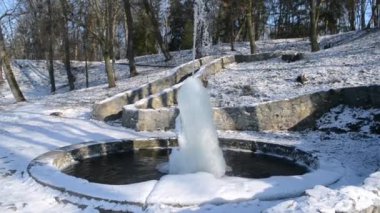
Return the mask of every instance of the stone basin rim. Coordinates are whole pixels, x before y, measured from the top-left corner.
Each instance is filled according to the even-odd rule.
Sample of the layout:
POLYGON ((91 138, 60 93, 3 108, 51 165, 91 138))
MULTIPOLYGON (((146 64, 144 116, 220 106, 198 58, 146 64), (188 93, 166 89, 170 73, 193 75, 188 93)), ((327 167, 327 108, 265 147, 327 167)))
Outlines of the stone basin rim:
MULTIPOLYGON (((176 145, 176 137, 170 137, 168 138, 121 139, 118 139, 86 142, 63 147, 50 151, 39 156, 30 162, 27 169, 28 174, 38 183, 80 198, 93 199, 110 203, 115 204, 144 206, 150 203, 126 199, 111 199, 107 197, 98 196, 94 194, 84 193, 57 184, 51 179, 34 171, 45 167, 50 172, 60 173, 67 176, 60 171, 71 163, 76 160, 104 155, 108 154, 124 152, 136 149, 169 148, 176 145)), ((299 149, 293 146, 283 145, 267 142, 257 141, 244 139, 224 138, 219 138, 220 143, 222 148, 227 148, 244 150, 259 151, 262 153, 292 159, 297 163, 306 166, 310 171, 318 170, 320 166, 318 158, 312 154, 299 149)), ((91 186, 95 183, 87 182, 86 184, 91 186)), ((84 179, 71 177, 75 179, 84 180, 84 179)), ((158 184, 159 180, 154 184, 158 184)), ((129 186, 127 185, 119 185, 122 186, 129 186)), ((173 203, 173 206, 178 205, 173 203)), ((55 178, 53 174, 52 179, 55 178)), ((329 184, 337 181, 335 180, 329 184)))

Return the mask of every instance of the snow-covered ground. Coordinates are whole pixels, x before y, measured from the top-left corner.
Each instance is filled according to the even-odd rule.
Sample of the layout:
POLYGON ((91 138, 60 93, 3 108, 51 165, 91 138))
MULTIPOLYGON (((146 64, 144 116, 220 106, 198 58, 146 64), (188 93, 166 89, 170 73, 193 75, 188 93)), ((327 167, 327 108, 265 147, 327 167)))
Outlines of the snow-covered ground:
MULTIPOLYGON (((77 199, 76 202, 83 204, 78 206, 67 202, 69 195, 43 186, 35 182, 26 172, 26 167, 31 160, 41 154, 59 147, 87 141, 126 138, 140 138, 156 136, 173 136, 173 132, 139 132, 119 127, 113 127, 101 122, 91 120, 89 114, 93 103, 124 90, 135 87, 163 76, 168 72, 166 67, 138 67, 140 75, 134 78, 128 78, 128 70, 126 65, 117 65, 118 87, 111 89, 107 88, 103 64, 97 61, 90 64, 90 88, 84 88, 83 62, 75 62, 76 86, 81 89, 68 92, 63 64, 56 62, 58 91, 53 96, 49 94, 48 74, 45 61, 15 60, 14 64, 16 76, 29 102, 14 104, 6 84, 0 86, 0 212, 98 212, 97 206, 106 205, 96 200, 77 199), (52 112, 63 112, 63 117, 48 116, 52 112)), ((371 128, 379 127, 379 109, 362 109, 337 106, 319 120, 319 130, 310 132, 219 132, 220 136, 227 137, 254 139, 276 143, 292 145, 315 154, 324 162, 340 162, 345 174, 339 181, 328 187, 318 186, 307 191, 305 195, 297 198, 275 201, 266 201, 254 200, 216 205, 208 204, 185 207, 176 207, 157 204, 143 209, 134 207, 112 206, 115 210, 138 212, 142 211, 149 212, 261 212, 266 210, 270 212, 326 212, 343 211, 351 207, 360 210, 375 202, 379 202, 380 195, 373 193, 380 187, 380 135, 371 133, 371 128), (351 125, 356 123, 354 132, 351 125)), ((288 98, 316 91, 347 86, 380 84, 380 31, 366 35, 362 32, 344 34, 326 37, 322 42, 334 44, 332 48, 315 53, 308 53, 305 60, 292 63, 287 63, 277 59, 259 62, 233 65, 223 72, 213 76, 209 83, 215 105, 231 105, 254 104, 266 101, 288 98), (309 80, 304 86, 294 81, 299 74, 305 74, 309 80)), ((260 52, 284 50, 309 51, 307 39, 287 39, 289 40, 259 41, 258 48, 260 52)), ((147 56, 138 58, 138 63, 163 65, 159 56, 147 56)), ((167 65, 181 63, 191 58, 190 51, 174 53, 177 61, 167 65)), ((227 44, 213 48, 215 55, 230 54, 227 44)), ((236 45, 239 53, 248 53, 248 46, 245 42, 236 45)))
MULTIPOLYGON (((253 62, 249 63, 233 64, 227 69, 211 77, 208 82, 208 86, 210 90, 212 101, 215 106, 246 106, 268 101, 279 100, 295 97, 300 95, 333 88, 350 87, 364 85, 380 84, 380 32, 378 31, 356 39, 349 43, 344 43, 339 46, 315 53, 307 53, 305 59, 290 63, 277 58, 266 61, 253 62), (296 81, 297 77, 304 74, 308 80, 304 85, 296 81)), ((340 44, 334 38, 330 40, 340 44)))
POLYGON ((115 71, 117 79, 117 87, 109 89, 107 83, 103 63, 99 62, 91 62, 89 66, 89 89, 85 85, 84 62, 73 62, 74 74, 77 77, 75 82, 76 90, 72 91, 68 91, 67 79, 64 68, 61 62, 55 61, 56 75, 56 84, 57 90, 55 94, 50 94, 50 87, 48 77, 47 65, 45 61, 14 60, 14 69, 16 77, 25 96, 29 103, 13 104, 14 100, 7 86, 3 83, 0 90, 0 109, 6 110, 33 111, 30 107, 34 108, 38 105, 39 113, 50 114, 51 112, 58 111, 64 113, 64 117, 75 117, 90 118, 90 112, 92 105, 96 102, 126 90, 133 88, 162 77, 167 74, 169 68, 159 67, 138 67, 139 76, 133 78, 129 78, 129 71, 128 66, 120 64, 115 64, 115 71))

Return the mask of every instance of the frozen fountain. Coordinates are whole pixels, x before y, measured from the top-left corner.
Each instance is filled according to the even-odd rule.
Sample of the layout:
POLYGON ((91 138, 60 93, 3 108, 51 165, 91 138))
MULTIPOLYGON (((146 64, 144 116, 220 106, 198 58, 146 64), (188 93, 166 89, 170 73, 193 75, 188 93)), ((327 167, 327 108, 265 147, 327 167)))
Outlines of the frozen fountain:
POLYGON ((179 148, 173 149, 169 159, 169 173, 173 174, 192 173, 202 171, 212 173, 215 177, 220 177, 224 175, 226 169, 226 165, 221 148, 219 146, 216 129, 213 122, 211 106, 208 93, 199 80, 193 77, 189 77, 184 83, 178 93, 178 106, 180 110, 180 113, 176 120, 176 127, 177 131, 179 148))

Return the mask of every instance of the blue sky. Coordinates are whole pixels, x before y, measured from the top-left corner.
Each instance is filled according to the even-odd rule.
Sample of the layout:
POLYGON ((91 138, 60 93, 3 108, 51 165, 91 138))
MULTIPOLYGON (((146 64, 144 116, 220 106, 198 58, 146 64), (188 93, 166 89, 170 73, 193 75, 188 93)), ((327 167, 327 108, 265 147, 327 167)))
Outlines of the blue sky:
POLYGON ((0 16, 8 9, 13 7, 15 5, 15 1, 17 0, 0 0, 0 16))

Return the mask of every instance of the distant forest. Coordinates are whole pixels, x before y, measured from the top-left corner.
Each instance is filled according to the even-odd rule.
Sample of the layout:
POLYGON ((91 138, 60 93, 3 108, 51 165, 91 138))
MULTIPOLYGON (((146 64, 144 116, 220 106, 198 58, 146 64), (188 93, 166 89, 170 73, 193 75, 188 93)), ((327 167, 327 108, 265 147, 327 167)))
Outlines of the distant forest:
MULTIPOLYGON (((70 89, 74 89, 74 78, 70 70, 70 60, 93 61, 104 60, 110 88, 115 86, 115 79, 111 62, 121 58, 128 58, 129 62, 131 77, 137 75, 134 60, 135 56, 158 53, 162 53, 166 60, 171 60, 170 51, 175 51, 193 48, 194 14, 194 8, 198 8, 198 12, 203 14, 202 18, 207 25, 201 25, 199 36, 209 35, 210 44, 229 43, 233 51, 235 42, 249 41, 251 53, 255 53, 255 41, 259 39, 271 39, 305 37, 309 37, 312 51, 319 51, 318 36, 379 26, 380 0, 15 0, 11 1, 3 0, 0 4, 0 46, 1 60, 7 68, 8 58, 45 60, 50 61, 50 71, 53 76, 53 60, 63 60, 66 67, 70 89)), ((197 58, 202 56, 202 52, 197 52, 197 58)))
MULTIPOLYGON (((73 60, 84 60, 87 54, 89 60, 103 60, 102 47, 106 41, 113 45, 112 57, 121 58, 126 58, 126 39, 128 32, 124 5, 124 1, 110 0, 18 0, 14 6, 18 7, 13 12, 11 29, 7 27, 9 37, 7 41, 13 56, 17 58, 38 59, 46 59, 49 49, 49 40, 53 40, 54 58, 62 58, 64 54, 63 45, 66 33, 70 43, 70 55, 73 60)), ((157 27, 164 43, 170 51, 188 49, 192 47, 193 31, 193 6, 194 0, 129 0, 133 20, 134 48, 135 55, 142 55, 156 53, 160 51, 155 32, 157 27)), ((303 37, 309 36, 311 0, 251 0, 252 21, 255 31, 255 39, 272 38, 270 39, 303 37)), ((380 4, 380 0, 315 0, 317 5, 318 35, 332 34, 352 30, 363 29, 372 24, 377 25, 378 18, 371 16, 376 4, 380 4)), ((248 41, 247 12, 250 6, 250 0, 202 0, 209 15, 210 33, 214 45, 220 42, 231 42, 248 41)))

